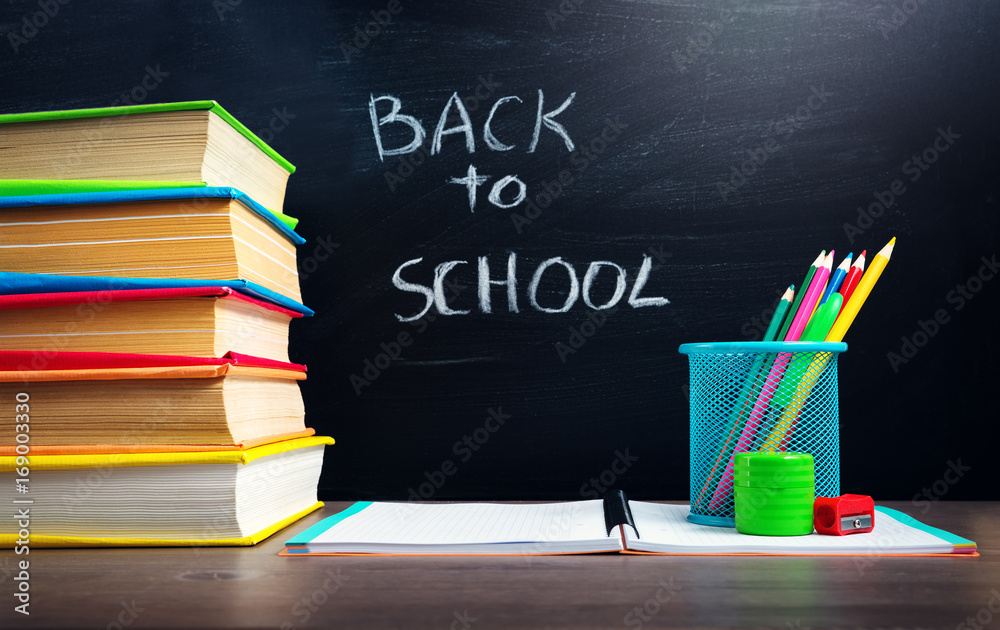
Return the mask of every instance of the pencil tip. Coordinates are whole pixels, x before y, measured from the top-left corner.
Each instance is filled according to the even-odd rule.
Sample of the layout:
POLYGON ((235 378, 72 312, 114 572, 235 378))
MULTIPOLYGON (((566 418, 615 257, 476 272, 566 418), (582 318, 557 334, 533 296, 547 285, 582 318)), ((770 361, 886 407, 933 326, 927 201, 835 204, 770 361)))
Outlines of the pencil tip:
POLYGON ((893 251, 896 239, 894 236, 883 248, 878 254, 886 258, 890 257, 893 251))

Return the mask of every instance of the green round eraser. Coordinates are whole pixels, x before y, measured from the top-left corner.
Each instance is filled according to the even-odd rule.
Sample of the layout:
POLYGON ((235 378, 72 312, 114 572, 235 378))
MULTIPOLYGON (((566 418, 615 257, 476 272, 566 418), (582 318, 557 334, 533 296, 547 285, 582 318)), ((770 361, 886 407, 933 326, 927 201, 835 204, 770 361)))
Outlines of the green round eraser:
POLYGON ((734 469, 735 524, 738 532, 746 534, 776 536, 808 535, 813 531, 813 504, 815 497, 815 472, 813 456, 807 453, 791 452, 750 452, 737 454, 734 469))

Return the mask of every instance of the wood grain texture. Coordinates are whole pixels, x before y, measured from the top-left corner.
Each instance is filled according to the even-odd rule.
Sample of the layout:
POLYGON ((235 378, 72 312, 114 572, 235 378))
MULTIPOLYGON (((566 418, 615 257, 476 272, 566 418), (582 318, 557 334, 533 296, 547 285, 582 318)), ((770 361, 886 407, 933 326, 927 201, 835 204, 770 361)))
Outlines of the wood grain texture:
MULTIPOLYGON (((923 513, 908 502, 885 504, 906 511, 928 523, 976 540, 981 558, 828 558, 587 555, 554 557, 336 557, 284 558, 276 555, 288 538, 349 504, 336 502, 251 549, 32 550, 31 555, 31 616, 28 622, 5 604, 0 610, 0 625, 13 628, 115 627, 120 614, 138 613, 130 628, 279 628, 399 628, 463 628, 462 618, 473 628, 736 627, 903 627, 952 628, 1000 603, 996 590, 1000 580, 1000 535, 995 525, 1000 515, 1000 503, 939 502, 923 513)), ((2 552, 0 567, 13 568, 14 553, 2 552)), ((0 585, 10 586, 12 575, 0 570, 0 585)))

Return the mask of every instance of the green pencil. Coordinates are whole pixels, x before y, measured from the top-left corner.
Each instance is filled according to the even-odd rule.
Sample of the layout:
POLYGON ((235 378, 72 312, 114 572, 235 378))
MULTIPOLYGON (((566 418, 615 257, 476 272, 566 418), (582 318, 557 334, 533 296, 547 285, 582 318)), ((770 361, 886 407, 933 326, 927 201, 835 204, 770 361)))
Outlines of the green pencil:
POLYGON ((790 285, 781 298, 774 314, 764 335, 763 341, 772 341, 776 340, 777 331, 784 321, 790 309, 791 303, 795 296, 795 285, 790 285))
POLYGON ((801 302, 806 292, 817 269, 823 263, 826 253, 824 249, 810 267, 802 284, 798 285, 802 288, 795 297, 795 300, 791 307, 790 311, 793 315, 787 318, 775 340, 780 341, 784 341, 787 333, 791 325, 794 318, 794 314, 797 313, 801 302))
MULTIPOLYGON (((779 386, 770 404, 775 409, 783 409, 790 404, 799 385, 804 377, 809 366, 817 353, 813 352, 797 353, 786 369, 779 386)), ((842 296, 835 291, 823 305, 819 307, 810 319, 799 341, 822 342, 832 327, 841 308, 842 302, 842 296)))

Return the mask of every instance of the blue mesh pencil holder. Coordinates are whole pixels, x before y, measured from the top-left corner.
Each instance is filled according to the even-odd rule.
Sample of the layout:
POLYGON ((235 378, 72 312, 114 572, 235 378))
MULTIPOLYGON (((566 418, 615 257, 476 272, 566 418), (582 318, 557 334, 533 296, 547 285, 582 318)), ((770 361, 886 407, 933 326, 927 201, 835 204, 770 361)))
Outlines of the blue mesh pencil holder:
POLYGON ((815 462, 815 487, 817 496, 840 496, 839 419, 837 374, 837 357, 847 349, 847 344, 839 342, 731 342, 680 345, 679 352, 689 357, 690 378, 690 521, 698 524, 734 527, 733 468, 735 453, 759 451, 794 451, 812 454, 815 462))

